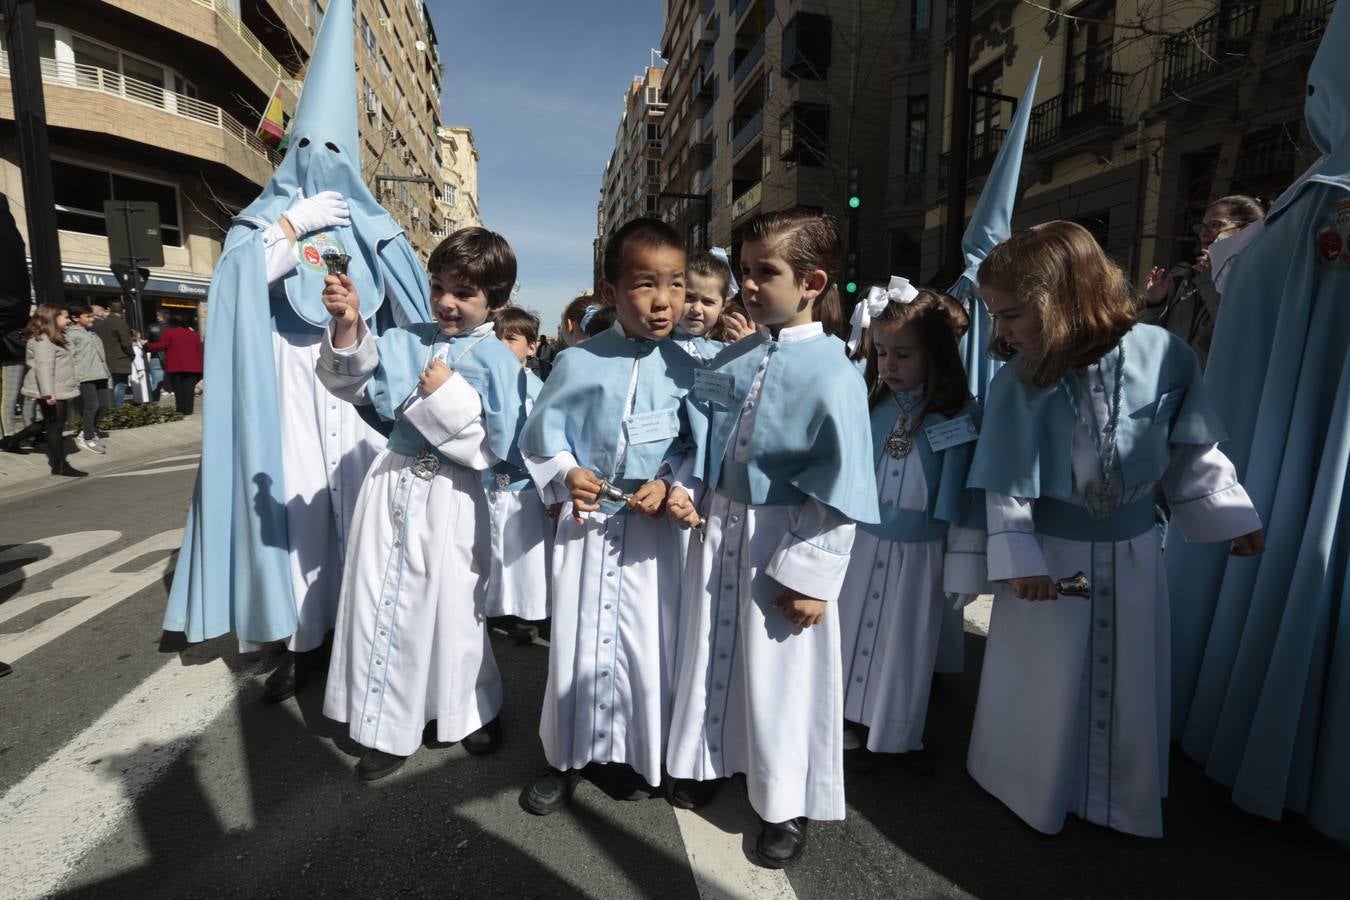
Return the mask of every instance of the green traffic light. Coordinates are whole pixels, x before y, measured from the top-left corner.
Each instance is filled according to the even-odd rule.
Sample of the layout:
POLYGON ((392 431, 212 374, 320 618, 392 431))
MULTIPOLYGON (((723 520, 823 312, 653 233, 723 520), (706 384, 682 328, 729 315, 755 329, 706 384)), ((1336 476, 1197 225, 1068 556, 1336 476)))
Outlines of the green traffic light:
POLYGON ((858 288, 856 282, 850 281, 846 283, 845 288, 847 293, 852 294, 856 293, 858 288))
POLYGON ((850 208, 856 209, 860 207, 861 202, 859 197, 855 195, 850 197, 848 201, 850 208))

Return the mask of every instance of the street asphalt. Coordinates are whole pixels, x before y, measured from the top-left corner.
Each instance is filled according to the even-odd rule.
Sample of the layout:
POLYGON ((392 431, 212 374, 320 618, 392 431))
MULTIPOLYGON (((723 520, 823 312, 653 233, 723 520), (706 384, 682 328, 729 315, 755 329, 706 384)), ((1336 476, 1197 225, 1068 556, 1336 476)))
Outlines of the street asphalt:
POLYGON ((1239 812, 1194 763, 1175 752, 1163 840, 1135 839, 1074 820, 1055 838, 1034 833, 968 777, 963 769, 984 638, 968 633, 966 673, 936 679, 926 741, 940 768, 925 778, 894 769, 848 779, 848 820, 812 825, 808 855, 786 876, 753 867, 745 857, 757 833, 740 785, 733 783, 705 811, 678 814, 662 799, 618 800, 619 780, 603 769, 581 787, 571 807, 550 818, 531 817, 518 806, 521 789, 544 764, 536 732, 549 648, 541 642, 521 647, 496 634, 492 644, 505 679, 504 744, 495 756, 471 757, 458 747, 422 750, 386 782, 365 785, 351 774, 358 751, 343 726, 322 717, 322 674, 294 700, 270 707, 259 702, 263 680, 280 659, 275 652, 241 655, 229 636, 185 649, 160 629, 173 558, 194 476, 190 444, 105 468, 97 477, 54 485, 0 503, 0 657, 16 667, 0 686, 0 898, 55 895, 99 897, 802 897, 1090 897, 1095 898, 1343 896, 1350 871, 1350 852, 1291 820, 1276 824, 1239 812))

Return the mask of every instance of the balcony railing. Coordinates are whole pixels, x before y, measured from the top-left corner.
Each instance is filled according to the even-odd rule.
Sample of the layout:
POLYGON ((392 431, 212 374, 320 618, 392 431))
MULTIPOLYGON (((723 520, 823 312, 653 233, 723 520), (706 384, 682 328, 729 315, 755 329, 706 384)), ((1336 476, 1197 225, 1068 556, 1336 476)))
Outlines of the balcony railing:
POLYGON ((691 142, 701 149, 710 149, 714 136, 714 111, 710 108, 700 119, 696 119, 692 127, 691 142))
MULTIPOLYGON (((147 82, 97 67, 44 59, 40 63, 44 83, 98 92, 152 107, 161 111, 223 130, 274 167, 280 163, 281 156, 256 137, 253 132, 219 107, 147 82)), ((0 50, 0 75, 9 76, 8 53, 0 50)))
POLYGON ((1313 41, 1321 37, 1326 27, 1327 21, 1335 4, 1335 0, 1285 0, 1281 14, 1276 19, 1272 33, 1272 40, 1276 46, 1285 47, 1313 41))
POLYGON ((1254 0, 1242 0, 1227 5, 1220 11, 1201 19, 1183 33, 1165 38, 1163 42, 1164 59, 1163 94, 1170 94, 1224 71, 1245 60, 1250 40, 1255 28, 1259 3, 1254 0))
POLYGON ((981 173, 988 171, 1002 146, 1006 133, 1006 129, 1000 128, 990 128, 972 136, 969 151, 969 167, 973 173, 981 173))
POLYGON ((733 89, 739 89, 758 63, 763 59, 765 47, 764 38, 761 36, 742 59, 735 69, 733 77, 733 89))
POLYGON ((1123 98, 1126 75, 1116 72, 1104 71, 1092 74, 1070 88, 1067 93, 1061 94, 1033 107, 1030 117, 1028 146, 1033 150, 1039 150, 1093 128, 1119 126, 1123 124, 1123 98))
POLYGON ((763 109, 760 109, 735 132, 733 140, 732 156, 739 155, 755 139, 761 134, 763 125, 763 109))
MULTIPOLYGON (((276 77, 286 83, 288 88, 293 94, 298 96, 301 82, 276 60, 274 56, 263 46, 259 40, 243 23, 225 0, 190 0, 195 4, 212 9, 225 26, 239 36, 242 40, 276 77)), ((307 15, 296 7, 303 19, 307 19, 307 15)))
POLYGON ((732 203, 731 214, 733 220, 739 219, 759 206, 762 198, 762 182, 756 182, 753 186, 735 198, 732 203))

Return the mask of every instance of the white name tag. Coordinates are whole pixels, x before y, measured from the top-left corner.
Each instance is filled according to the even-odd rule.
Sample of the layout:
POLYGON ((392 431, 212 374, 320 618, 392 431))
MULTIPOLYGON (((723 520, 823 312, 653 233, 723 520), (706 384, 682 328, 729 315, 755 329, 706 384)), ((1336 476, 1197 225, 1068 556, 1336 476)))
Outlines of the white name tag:
POLYGON ((626 421, 627 436, 630 443, 639 444, 675 438, 679 433, 679 425, 678 408, 673 407, 630 416, 626 421))
POLYGON ((1166 393, 1159 399, 1153 420, 1154 423, 1169 421, 1180 406, 1185 394, 1184 389, 1178 389, 1166 393))
POLYGON ((978 439, 978 432, 970 415, 964 415, 945 422, 925 427, 925 432, 932 451, 937 452, 978 439))
POLYGON ((735 377, 729 374, 710 371, 700 369, 695 371, 694 393, 698 399, 725 407, 732 407, 735 397, 735 377))

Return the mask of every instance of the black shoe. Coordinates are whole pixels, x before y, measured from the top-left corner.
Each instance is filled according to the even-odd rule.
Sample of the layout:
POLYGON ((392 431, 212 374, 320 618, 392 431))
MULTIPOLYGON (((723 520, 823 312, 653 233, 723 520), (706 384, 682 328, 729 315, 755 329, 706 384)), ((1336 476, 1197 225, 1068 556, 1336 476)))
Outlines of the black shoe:
POLYGON ((460 742, 466 751, 474 755, 485 755, 491 753, 497 749, 501 741, 501 727, 499 719, 495 719, 464 737, 460 742))
POLYGON ((84 471, 76 469, 68 463, 64 463, 57 467, 53 467, 51 470, 53 476, 76 477, 85 477, 89 474, 84 471))
POLYGON ((22 446, 23 442, 14 435, 10 435, 0 439, 0 451, 21 454, 26 452, 22 446))
POLYGON ((383 778, 394 773, 405 764, 407 757, 384 752, 376 749, 367 749, 357 764, 355 770, 356 775, 363 781, 372 782, 383 778))
POLYGON ((266 680, 262 697, 264 703, 275 704, 292 697, 304 684, 307 667, 300 664, 296 653, 286 649, 283 662, 266 680))
POLYGON ((422 746, 428 749, 444 749, 453 746, 453 742, 438 740, 438 731, 437 720, 433 719, 425 725, 422 740, 422 746))
POLYGON ((787 868, 798 860, 806 848, 808 819, 804 817, 798 817, 782 823, 763 822, 763 827, 755 848, 756 860, 764 867, 777 869, 787 868))
POLYGON ((527 789, 521 801, 528 812, 541 816, 552 814, 565 806, 572 796, 579 776, 574 770, 565 772, 549 767, 527 789))
POLYGON ((0 662, 0 677, 11 674, 13 670, 12 666, 8 663, 0 662))
POLYGON ((914 775, 925 776, 934 774, 936 767, 933 757, 924 747, 896 755, 896 763, 904 770, 914 775))
POLYGON ((695 810, 712 801, 721 789, 721 780, 700 781, 692 779, 671 779, 667 793, 668 799, 672 806, 687 810, 695 810))
POLYGON ((879 754, 872 752, 864 746, 843 750, 843 758, 844 766, 847 771, 857 774, 867 774, 875 771, 879 764, 879 754))

